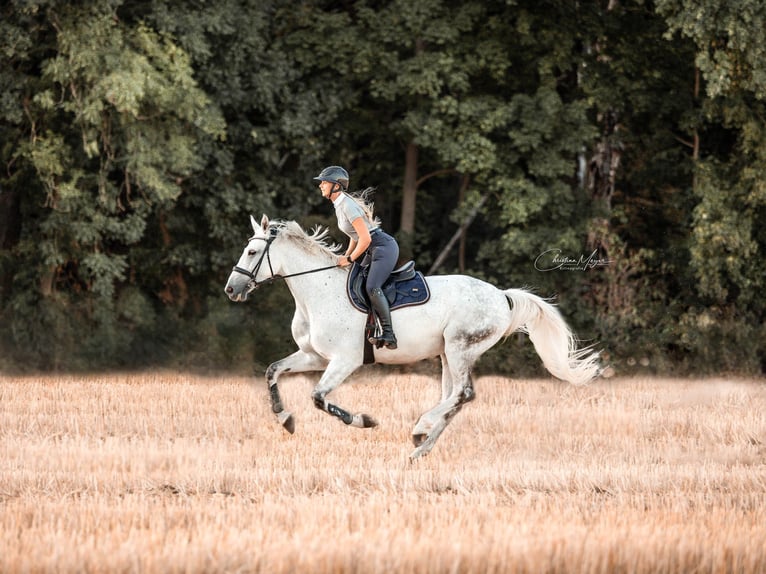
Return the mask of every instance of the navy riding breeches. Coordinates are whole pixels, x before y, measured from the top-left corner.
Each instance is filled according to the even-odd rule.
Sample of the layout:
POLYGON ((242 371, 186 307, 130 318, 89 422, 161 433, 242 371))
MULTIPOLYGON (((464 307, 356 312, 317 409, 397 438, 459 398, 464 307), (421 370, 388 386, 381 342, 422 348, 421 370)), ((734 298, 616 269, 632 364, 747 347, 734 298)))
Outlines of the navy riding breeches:
POLYGON ((395 267, 398 260, 399 252, 399 247, 395 239, 380 229, 375 229, 371 234, 371 243, 362 262, 363 267, 369 265, 369 269, 366 284, 366 289, 368 293, 372 291, 372 289, 381 287, 395 267))

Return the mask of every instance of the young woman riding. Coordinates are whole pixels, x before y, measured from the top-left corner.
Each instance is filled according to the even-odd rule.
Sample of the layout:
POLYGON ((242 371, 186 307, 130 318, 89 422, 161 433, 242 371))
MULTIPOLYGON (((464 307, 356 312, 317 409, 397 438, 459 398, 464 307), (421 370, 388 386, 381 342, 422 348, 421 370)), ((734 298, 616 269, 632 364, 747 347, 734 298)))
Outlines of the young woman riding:
POLYGON ((379 219, 374 217, 370 206, 363 200, 348 194, 349 174, 342 166, 328 166, 314 180, 319 182, 319 188, 323 196, 331 201, 334 206, 339 229, 351 239, 345 254, 340 257, 339 264, 344 267, 356 262, 369 267, 366 284, 366 289, 372 306, 379 320, 382 330, 379 337, 371 338, 370 342, 378 347, 397 348, 397 341, 392 328, 390 309, 388 301, 381 288, 395 266, 399 255, 399 247, 395 239, 381 229, 379 219))

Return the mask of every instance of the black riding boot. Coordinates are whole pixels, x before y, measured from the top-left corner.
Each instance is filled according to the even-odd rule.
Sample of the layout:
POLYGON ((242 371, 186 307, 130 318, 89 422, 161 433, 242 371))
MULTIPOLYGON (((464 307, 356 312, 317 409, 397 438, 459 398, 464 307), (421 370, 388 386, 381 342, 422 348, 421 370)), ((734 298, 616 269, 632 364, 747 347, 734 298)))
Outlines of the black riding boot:
POLYGON ((389 303, 381 288, 374 288, 369 294, 371 304, 378 318, 383 331, 379 337, 370 337, 369 342, 376 345, 379 348, 385 345, 388 349, 397 349, 397 342, 392 327, 389 303))

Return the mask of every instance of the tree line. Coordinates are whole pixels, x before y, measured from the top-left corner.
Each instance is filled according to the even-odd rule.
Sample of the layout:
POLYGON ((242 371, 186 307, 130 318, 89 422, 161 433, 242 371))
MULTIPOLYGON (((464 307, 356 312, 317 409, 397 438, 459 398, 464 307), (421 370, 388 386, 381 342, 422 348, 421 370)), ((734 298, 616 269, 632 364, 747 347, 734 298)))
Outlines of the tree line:
MULTIPOLYGON (((470 273, 504 287, 526 286, 555 299, 580 337, 597 344, 619 372, 766 372, 765 282, 766 212, 766 6, 759 0, 416 0, 312 0, 199 2, 195 0, 10 0, 0 10, 0 368, 46 370, 147 367, 228 368, 267 364, 291 351, 292 300, 283 285, 264 290, 247 306, 231 304, 221 290, 249 232, 248 214, 328 226, 340 241, 332 213, 311 179, 325 165, 340 164, 350 170, 352 190, 375 186, 375 211, 422 271, 470 273)), ((509 342, 488 353, 481 368, 506 373, 538 372, 529 344, 509 342)))

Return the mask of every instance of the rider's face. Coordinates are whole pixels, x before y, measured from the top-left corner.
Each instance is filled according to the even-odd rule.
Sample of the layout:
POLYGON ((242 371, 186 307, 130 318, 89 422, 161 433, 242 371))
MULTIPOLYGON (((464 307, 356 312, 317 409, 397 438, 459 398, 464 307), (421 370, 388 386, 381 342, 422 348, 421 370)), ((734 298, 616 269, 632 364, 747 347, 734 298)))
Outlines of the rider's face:
POLYGON ((328 181, 321 181, 318 186, 324 198, 329 198, 333 192, 336 184, 328 181))

